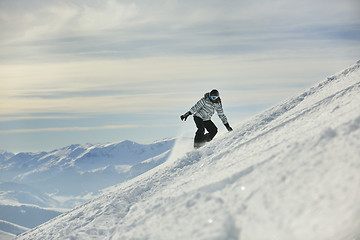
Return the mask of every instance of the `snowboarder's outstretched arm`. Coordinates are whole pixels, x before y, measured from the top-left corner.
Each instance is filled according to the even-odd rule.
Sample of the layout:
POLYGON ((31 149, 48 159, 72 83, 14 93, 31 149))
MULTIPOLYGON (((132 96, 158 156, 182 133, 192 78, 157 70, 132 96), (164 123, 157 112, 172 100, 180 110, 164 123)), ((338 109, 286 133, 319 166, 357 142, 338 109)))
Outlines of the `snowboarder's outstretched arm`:
POLYGON ((180 116, 181 120, 186 121, 188 116, 189 116, 195 113, 200 110, 200 109, 204 107, 205 103, 204 102, 204 98, 200 99, 190 110, 191 111, 189 111, 184 114, 180 116))
POLYGON ((223 110, 221 102, 220 103, 216 109, 217 113, 219 117, 222 121, 228 131, 233 131, 233 130, 229 124, 227 118, 224 113, 223 110))

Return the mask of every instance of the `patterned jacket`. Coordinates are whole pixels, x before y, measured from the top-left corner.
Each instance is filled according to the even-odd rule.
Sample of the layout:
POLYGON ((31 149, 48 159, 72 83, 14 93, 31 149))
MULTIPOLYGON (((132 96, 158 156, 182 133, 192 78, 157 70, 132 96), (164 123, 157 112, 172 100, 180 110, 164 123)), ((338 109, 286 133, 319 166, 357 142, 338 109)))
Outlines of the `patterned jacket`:
POLYGON ((223 110, 220 97, 215 101, 210 100, 209 93, 205 93, 204 97, 197 102, 190 110, 191 113, 195 116, 199 117, 205 121, 210 120, 215 111, 215 109, 220 119, 222 120, 223 124, 227 124, 228 122, 223 110))

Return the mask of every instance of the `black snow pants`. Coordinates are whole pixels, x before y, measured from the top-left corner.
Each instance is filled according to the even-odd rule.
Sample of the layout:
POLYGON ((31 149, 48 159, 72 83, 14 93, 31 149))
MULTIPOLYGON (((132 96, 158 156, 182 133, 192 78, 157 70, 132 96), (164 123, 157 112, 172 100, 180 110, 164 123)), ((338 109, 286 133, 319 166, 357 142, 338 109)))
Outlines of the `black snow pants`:
POLYGON ((200 147, 206 143, 204 142, 208 142, 210 141, 214 138, 218 131, 217 127, 215 125, 211 120, 203 121, 200 117, 194 116, 194 120, 197 128, 197 131, 195 135, 194 142, 194 147, 196 148, 200 147), (205 128, 208 132, 208 133, 205 134, 205 128))

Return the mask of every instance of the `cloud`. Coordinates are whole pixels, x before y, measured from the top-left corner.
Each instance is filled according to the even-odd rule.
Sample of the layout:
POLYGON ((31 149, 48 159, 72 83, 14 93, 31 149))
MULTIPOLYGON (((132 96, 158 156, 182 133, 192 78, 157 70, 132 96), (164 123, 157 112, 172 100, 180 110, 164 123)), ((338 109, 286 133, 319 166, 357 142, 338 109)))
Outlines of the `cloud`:
POLYGON ((7 33, 7 41, 14 41, 19 42, 60 38, 87 35, 92 35, 101 31, 105 31, 109 29, 120 28, 126 25, 129 20, 135 17, 137 12, 135 3, 121 3, 115 0, 107 0, 105 1, 45 1, 37 1, 31 6, 21 0, 16 6, 8 1, 3 1, 3 7, 0 13, 1 22, 7 33))
POLYGON ((266 55, 257 57, 241 56, 212 56, 162 57, 122 60, 112 60, 79 62, 17 65, 10 65, 3 66, 0 77, 7 80, 0 89, 0 112, 4 115, 30 115, 34 113, 46 113, 50 112, 83 114, 106 113, 113 113, 122 114, 148 112, 167 112, 182 109, 184 105, 191 105, 201 95, 212 88, 234 92, 233 102, 242 105, 251 102, 263 103, 273 99, 273 92, 268 89, 298 88, 306 86, 313 81, 318 81, 329 76, 320 74, 327 71, 329 75, 342 64, 342 59, 336 61, 332 59, 322 60, 320 65, 317 58, 312 59, 308 57, 286 62, 281 59, 269 59, 266 55))
POLYGON ((82 117, 78 116, 74 116, 56 115, 52 115, 50 112, 49 114, 44 116, 32 115, 0 115, 0 122, 11 122, 25 120, 51 120, 58 119, 62 120, 71 119, 75 119, 84 118, 84 116, 82 117))
POLYGON ((85 127, 69 127, 49 128, 41 128, 21 129, 0 130, 0 134, 4 134, 23 133, 27 133, 46 132, 64 132, 69 131, 73 132, 80 131, 104 130, 116 129, 133 128, 141 127, 138 125, 105 125, 105 126, 85 127))
POLYGON ((330 39, 329 30, 334 35, 339 35, 350 39, 359 29, 359 18, 355 6, 357 5, 355 0, 336 1, 322 0, 314 2, 309 0, 301 1, 231 1, 221 2, 213 0, 209 1, 177 1, 173 0, 137 1, 118 1, 114 0, 96 1, 35 1, 33 6, 23 2, 17 5, 5 0, 0 11, 1 29, 4 34, 1 41, 3 48, 0 57, 7 60, 14 59, 28 61, 64 61, 68 59, 109 58, 137 58, 170 55, 238 54, 257 53, 284 49, 291 50, 297 48, 306 49, 310 44, 314 46, 328 44, 325 40, 330 39), (343 28, 347 28, 347 33, 343 34, 343 28))

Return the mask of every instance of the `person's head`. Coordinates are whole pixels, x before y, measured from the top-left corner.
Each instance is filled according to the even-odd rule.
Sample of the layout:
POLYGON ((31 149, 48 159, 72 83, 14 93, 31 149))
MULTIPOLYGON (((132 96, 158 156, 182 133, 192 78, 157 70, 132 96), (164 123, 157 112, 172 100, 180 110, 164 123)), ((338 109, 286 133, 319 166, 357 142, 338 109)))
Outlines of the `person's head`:
POLYGON ((219 98, 219 94, 218 90, 214 89, 210 92, 209 97, 211 101, 215 101, 219 98))

